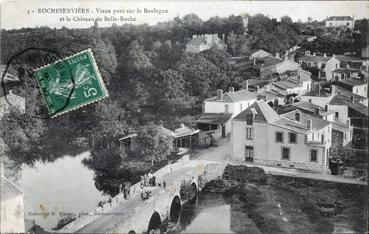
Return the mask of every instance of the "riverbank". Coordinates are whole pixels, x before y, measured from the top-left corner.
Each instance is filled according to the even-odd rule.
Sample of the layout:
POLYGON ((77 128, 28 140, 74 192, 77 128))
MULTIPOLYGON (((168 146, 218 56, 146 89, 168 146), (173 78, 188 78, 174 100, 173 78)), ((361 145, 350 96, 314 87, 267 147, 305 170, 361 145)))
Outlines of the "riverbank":
POLYGON ((366 186, 358 185, 337 183, 326 181, 313 180, 305 178, 293 178, 284 176, 270 175, 266 174, 263 169, 255 167, 239 166, 228 165, 225 170, 223 178, 207 184, 202 192, 203 194, 210 193, 222 194, 226 199, 232 208, 231 225, 232 230, 240 233, 253 231, 253 233, 310 233, 365 232, 366 228, 367 217, 366 210, 361 207, 366 207, 367 199, 366 186))

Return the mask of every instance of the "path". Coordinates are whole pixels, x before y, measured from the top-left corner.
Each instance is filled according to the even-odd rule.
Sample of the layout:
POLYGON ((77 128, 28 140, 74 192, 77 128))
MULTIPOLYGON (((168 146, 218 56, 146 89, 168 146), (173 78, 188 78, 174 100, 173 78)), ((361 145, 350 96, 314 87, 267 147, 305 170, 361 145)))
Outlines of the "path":
POLYGON ((233 165, 239 165, 254 166, 262 168, 266 173, 274 175, 280 175, 284 176, 305 178, 312 179, 343 183, 367 185, 366 181, 361 181, 357 179, 345 177, 338 175, 320 174, 322 173, 306 170, 296 169, 290 168, 276 167, 261 165, 253 163, 248 162, 232 161, 231 149, 231 145, 230 138, 225 138, 219 143, 217 147, 213 147, 203 150, 196 152, 192 160, 203 160, 216 161, 225 163, 233 165))

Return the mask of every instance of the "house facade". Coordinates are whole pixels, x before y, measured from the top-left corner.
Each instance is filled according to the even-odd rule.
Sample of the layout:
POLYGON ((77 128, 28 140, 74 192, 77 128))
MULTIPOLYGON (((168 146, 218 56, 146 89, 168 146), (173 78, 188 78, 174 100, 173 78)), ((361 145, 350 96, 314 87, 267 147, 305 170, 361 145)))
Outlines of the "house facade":
POLYGON ((325 24, 326 28, 342 28, 351 29, 351 31, 354 27, 354 18, 353 18, 350 16, 333 16, 326 19, 325 24))
POLYGON ((223 50, 226 49, 226 44, 219 38, 217 34, 206 34, 204 35, 193 35, 192 40, 189 41, 186 45, 186 52, 189 53, 199 53, 203 51, 207 50, 213 47, 216 47, 223 50))
POLYGON ((231 139, 233 160, 240 161, 247 161, 267 165, 308 169, 322 172, 326 172, 328 167, 328 159, 329 149, 331 145, 331 136, 332 126, 329 122, 306 114, 298 110, 283 115, 279 115, 267 104, 262 100, 256 102, 247 109, 232 120, 232 130, 231 139))
POLYGON ((235 92, 233 87, 231 87, 228 92, 224 93, 221 89, 217 90, 217 96, 212 97, 204 100, 203 105, 203 115, 198 121, 201 125, 199 125, 200 130, 210 130, 215 128, 219 128, 219 126, 214 126, 206 127, 205 125, 208 123, 212 125, 212 123, 220 124, 223 132, 222 135, 228 135, 231 131, 231 124, 230 120, 248 107, 257 100, 257 92, 252 92, 247 89, 243 89, 235 92), (209 118, 212 116, 214 118, 209 118))
POLYGON ((337 83, 337 85, 353 93, 353 94, 360 95, 360 96, 368 98, 368 79, 363 78, 359 77, 355 77, 355 78, 344 79, 337 83))

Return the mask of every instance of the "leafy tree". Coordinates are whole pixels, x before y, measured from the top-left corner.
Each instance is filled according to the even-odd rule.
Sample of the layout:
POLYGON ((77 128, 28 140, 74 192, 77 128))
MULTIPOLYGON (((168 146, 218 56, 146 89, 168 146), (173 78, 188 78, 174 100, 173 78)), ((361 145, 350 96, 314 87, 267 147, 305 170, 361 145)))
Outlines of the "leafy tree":
POLYGON ((165 134, 162 130, 162 128, 158 126, 151 123, 142 127, 139 131, 136 140, 137 146, 135 152, 138 157, 147 160, 151 160, 152 166, 154 162, 159 162, 166 159, 171 154, 172 148, 172 141, 170 137, 165 134))

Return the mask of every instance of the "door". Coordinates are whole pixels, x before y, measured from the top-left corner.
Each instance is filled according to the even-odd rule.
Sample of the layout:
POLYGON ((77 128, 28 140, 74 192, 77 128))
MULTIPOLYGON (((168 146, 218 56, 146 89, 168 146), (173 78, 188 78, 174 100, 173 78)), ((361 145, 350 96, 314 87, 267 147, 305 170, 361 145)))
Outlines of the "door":
POLYGON ((225 125, 222 125, 222 137, 223 139, 226 135, 226 130, 225 125))
POLYGON ((245 161, 252 162, 254 161, 254 150, 253 146, 245 146, 245 161))

